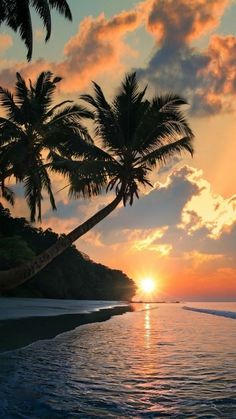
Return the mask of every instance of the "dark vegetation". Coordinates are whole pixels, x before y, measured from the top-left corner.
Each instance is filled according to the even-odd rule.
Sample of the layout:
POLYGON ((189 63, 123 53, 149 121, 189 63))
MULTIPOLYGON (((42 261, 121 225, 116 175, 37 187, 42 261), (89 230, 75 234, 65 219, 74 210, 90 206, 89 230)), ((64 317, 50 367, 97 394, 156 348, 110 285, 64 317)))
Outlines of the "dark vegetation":
MULTIPOLYGON (((28 282, 4 294, 9 296, 32 297, 84 299, 103 300, 130 300, 135 293, 135 285, 133 281, 125 275, 122 271, 110 269, 104 265, 93 262, 88 256, 78 251, 75 246, 71 246, 62 254, 53 261, 41 272, 36 275, 28 282)), ((11 217, 9 210, 4 208, 0 203, 0 270, 8 269, 30 260, 36 255, 49 247, 58 240, 59 236, 50 229, 44 230, 40 228, 35 228, 30 225, 25 218, 15 218, 11 217)))

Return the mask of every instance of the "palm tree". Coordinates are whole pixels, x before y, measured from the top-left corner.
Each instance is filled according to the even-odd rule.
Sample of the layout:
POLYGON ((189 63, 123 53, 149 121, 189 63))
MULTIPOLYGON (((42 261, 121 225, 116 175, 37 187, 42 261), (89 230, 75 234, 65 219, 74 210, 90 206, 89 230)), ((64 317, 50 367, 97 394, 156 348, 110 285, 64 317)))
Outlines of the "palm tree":
POLYGON ((2 195, 13 203, 13 196, 5 184, 6 179, 14 176, 17 182, 23 182, 26 200, 30 210, 31 221, 35 221, 35 216, 40 222, 43 192, 48 193, 52 209, 57 209, 52 189, 49 169, 51 158, 51 154, 56 152, 58 156, 70 158, 72 154, 77 155, 81 153, 86 143, 92 141, 86 129, 81 123, 81 117, 91 117, 91 113, 79 106, 74 104, 67 100, 51 107, 56 86, 62 78, 53 76, 52 72, 41 72, 34 85, 29 80, 29 87, 18 72, 17 77, 15 96, 6 88, 0 87, 0 101, 6 113, 6 117, 0 117, 0 183, 2 195))
POLYGON ((96 135, 100 146, 92 145, 87 148, 84 160, 64 159, 55 152, 52 156, 52 168, 68 176, 70 183, 70 192, 76 196, 85 192, 85 183, 89 194, 103 190, 105 186, 107 191, 115 190, 115 197, 110 203, 38 256, 33 261, 8 271, 0 271, 0 289, 12 288, 26 281, 39 271, 74 242, 107 216, 123 201, 125 206, 128 201, 131 206, 134 198, 139 196, 140 186, 150 185, 149 172, 158 165, 163 165, 172 157, 186 151, 192 154, 193 150, 192 142, 193 134, 180 108, 187 101, 174 94, 159 97, 155 97, 151 100, 145 99, 146 88, 141 89, 137 81, 135 72, 126 76, 118 93, 111 104, 108 103, 100 87, 94 82, 94 95, 82 95, 82 99, 93 108, 96 135))
POLYGON ((31 61, 33 48, 33 34, 31 14, 31 8, 35 9, 43 22, 46 32, 45 42, 48 41, 51 35, 51 9, 55 9, 66 18, 71 21, 72 17, 69 6, 66 0, 1 0, 0 5, 0 26, 3 22, 15 31, 19 31, 20 36, 27 48, 27 59, 31 61))

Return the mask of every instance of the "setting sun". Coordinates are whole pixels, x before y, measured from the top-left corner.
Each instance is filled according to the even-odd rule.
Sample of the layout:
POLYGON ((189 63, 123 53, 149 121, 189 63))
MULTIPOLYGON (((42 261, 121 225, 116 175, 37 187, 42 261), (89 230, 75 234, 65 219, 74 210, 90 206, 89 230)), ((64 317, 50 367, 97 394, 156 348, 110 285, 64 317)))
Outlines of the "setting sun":
POLYGON ((155 280, 153 278, 149 277, 142 279, 140 285, 141 290, 146 293, 150 293, 155 290, 156 286, 155 280))

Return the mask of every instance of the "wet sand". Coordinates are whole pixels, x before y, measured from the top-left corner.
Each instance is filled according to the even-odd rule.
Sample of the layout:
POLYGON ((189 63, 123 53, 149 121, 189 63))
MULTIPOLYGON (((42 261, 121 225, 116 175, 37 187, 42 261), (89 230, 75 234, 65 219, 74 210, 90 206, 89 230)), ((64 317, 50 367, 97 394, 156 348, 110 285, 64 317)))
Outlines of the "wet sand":
POLYGON ((101 309, 95 312, 89 313, 69 314, 53 316, 31 317, 16 319, 12 319, 0 320, 0 352, 16 349, 30 344, 38 340, 53 338, 59 334, 76 328, 81 325, 90 323, 101 322, 108 320, 115 315, 120 315, 128 311, 132 311, 132 307, 128 305, 126 306, 117 306, 113 308, 105 309, 101 309))

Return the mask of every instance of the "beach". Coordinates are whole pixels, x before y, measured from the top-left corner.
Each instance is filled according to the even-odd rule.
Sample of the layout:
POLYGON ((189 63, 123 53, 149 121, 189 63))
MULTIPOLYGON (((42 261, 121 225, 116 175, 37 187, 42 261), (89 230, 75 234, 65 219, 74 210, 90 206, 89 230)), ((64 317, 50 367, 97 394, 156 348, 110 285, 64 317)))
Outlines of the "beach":
POLYGON ((39 340, 52 338, 62 333, 73 329, 83 324, 105 321, 115 315, 122 314, 132 309, 127 303, 117 302, 62 300, 19 298, 0 298, 0 352, 17 349, 25 346, 39 340))

